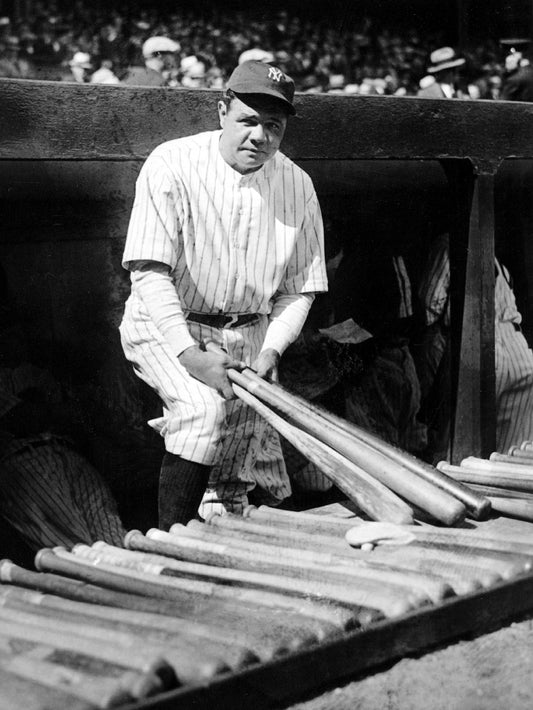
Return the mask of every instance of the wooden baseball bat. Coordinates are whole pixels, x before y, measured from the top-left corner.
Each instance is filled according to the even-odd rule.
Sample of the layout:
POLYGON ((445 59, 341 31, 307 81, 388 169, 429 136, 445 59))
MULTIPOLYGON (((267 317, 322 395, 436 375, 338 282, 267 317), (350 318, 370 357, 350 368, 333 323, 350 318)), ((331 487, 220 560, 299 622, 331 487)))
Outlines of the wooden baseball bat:
MULTIPOLYGON (((464 486, 458 484, 427 464, 399 449, 390 445, 366 431, 286 390, 276 383, 271 383, 259 378, 252 369, 248 368, 240 372, 229 368, 228 375, 232 382, 247 390, 254 396, 275 409, 299 428, 315 437, 340 453, 409 502, 414 504, 445 524, 452 525, 464 518, 466 506, 473 516, 479 518, 486 517, 490 511, 490 503, 464 486)), ((207 343, 207 348, 216 352, 222 352, 215 343, 207 343)))
POLYGON ((70 693, 53 688, 47 687, 37 682, 22 678, 0 669, 0 710, 16 710, 20 708, 27 710, 65 710, 94 710, 95 704, 76 697, 70 693))
MULTIPOLYGON (((528 570, 531 562, 528 558, 507 555, 503 556, 497 553, 480 555, 463 548, 453 549, 455 562, 464 566, 467 561, 475 566, 476 572, 481 572, 481 576, 487 580, 487 573, 496 575, 500 578, 511 578, 528 570)), ((413 551, 410 545, 403 545, 394 548, 394 553, 389 546, 389 554, 380 555, 386 562, 386 566, 389 572, 393 571, 391 567, 398 568, 407 560, 417 561, 416 572, 423 574, 428 574, 428 559, 433 570, 438 569, 435 560, 444 557, 431 548, 426 556, 418 547, 413 551)), ((346 564, 352 567, 358 564, 360 559, 365 555, 367 560, 364 565, 375 567, 371 560, 382 564, 377 566, 383 567, 383 560, 379 560, 379 554, 359 553, 358 561, 355 563, 353 556, 356 550, 349 554, 339 552, 338 557, 334 558, 337 564, 346 564)), ((448 565, 451 557, 449 550, 445 560, 448 565)), ((386 550, 388 546, 378 546, 377 550, 386 550)), ((328 568, 324 567, 324 574, 329 574, 328 568)), ((491 579, 491 584, 498 580, 491 579)))
MULTIPOLYGON (((109 545, 104 542, 100 541, 93 544, 92 549, 97 550, 102 550, 125 562, 130 560, 134 563, 139 558, 148 563, 159 565, 163 568, 173 569, 179 571, 195 573, 197 567, 200 575, 205 574, 226 583, 232 584, 239 581, 240 571, 231 569, 205 565, 196 565, 176 559, 144 552, 127 550, 109 545)), ((285 595, 276 595, 276 603, 281 603, 288 608, 310 617, 320 619, 331 624, 338 629, 347 630, 358 627, 360 625, 356 616, 347 608, 332 603, 316 602, 310 602, 285 595)))
MULTIPOLYGON (((402 590, 406 591, 421 603, 425 603, 429 600, 438 603, 453 593, 451 587, 433 576, 394 567, 375 566, 367 559, 352 557, 348 564, 339 551, 338 557, 334 556, 332 565, 300 565, 293 569, 291 576, 302 576, 319 581, 325 578, 330 582, 336 582, 343 584, 360 583, 360 580, 376 581, 390 587, 398 587, 402 590)), ((239 549, 257 554, 264 548, 255 535, 248 535, 244 529, 238 527, 234 529, 225 527, 221 528, 212 520, 213 531, 209 532, 208 526, 200 524, 196 532, 198 539, 223 541, 230 545, 239 544, 239 549)), ((280 552, 284 552, 292 542, 289 538, 269 538, 268 544, 274 557, 279 557, 280 552)), ((291 578, 290 587, 299 590, 300 585, 291 578)), ((293 547, 296 554, 306 551, 300 547, 293 547)), ((185 534, 191 530, 184 529, 185 534)))
POLYGON ((325 474, 356 506, 374 520, 388 521, 400 524, 413 522, 412 509, 388 488, 361 468, 318 439, 290 424, 242 387, 234 383, 233 388, 238 397, 257 412, 290 443, 325 474))
POLYGON ((533 457, 523 456, 519 454, 503 454, 496 452, 490 454, 489 460, 494 462, 508 464, 519 464, 529 466, 533 466, 533 457))
MULTIPOLYGON (((207 572, 204 565, 175 561, 172 567, 172 559, 163 565, 139 560, 133 561, 109 551, 95 550, 83 544, 76 547, 75 553, 105 569, 116 567, 128 569, 134 574, 159 576, 165 585, 178 581, 185 575, 194 579, 208 579, 218 584, 214 594, 217 598, 242 600, 264 606, 268 600, 286 594, 301 594, 301 589, 290 581, 270 574, 244 573, 234 570, 227 570, 219 568, 219 572, 207 572), (270 592, 278 593, 270 597, 270 592)), ((302 620, 302 626, 309 626, 320 640, 339 635, 341 629, 331 622, 314 616, 312 621, 306 618, 302 620)), ((293 605, 292 612, 296 611, 298 605, 293 605)), ((143 553, 132 553, 140 558, 143 553)))
POLYGON ((499 473, 494 471, 489 470, 475 469, 467 467, 450 465, 439 462, 438 466, 450 476, 462 481, 470 483, 476 483, 480 485, 490 485, 498 487, 527 492, 533 491, 533 478, 529 478, 525 475, 499 473))
MULTIPOLYGON (((0 653, 0 669, 23 679, 35 682, 47 687, 65 692, 89 703, 96 707, 105 709, 123 705, 136 699, 126 689, 121 678, 106 677, 91 675, 86 672, 40 658, 35 658, 30 655, 0 653)), ((40 654, 44 652, 45 646, 39 648, 35 646, 32 651, 38 650, 40 654)), ((50 655, 55 652, 53 648, 47 647, 50 655)))
POLYGON ((20 624, 41 630, 43 635, 49 634, 61 648, 58 639, 63 638, 63 644, 69 643, 68 650, 72 651, 77 641, 79 650, 85 649, 87 654, 118 665, 139 669, 138 660, 127 660, 138 654, 143 658, 141 670, 155 658, 161 658, 171 666, 180 685, 204 683, 225 672, 229 671, 229 667, 205 648, 199 651, 191 644, 179 644, 177 637, 172 645, 163 643, 131 631, 119 630, 116 624, 103 626, 89 622, 81 615, 66 617, 57 613, 43 614, 31 606, 13 604, 8 607, 0 605, 0 622, 2 626, 6 620, 15 620, 20 624))
POLYGON ((533 492, 527 492, 505 488, 500 488, 496 486, 470 483, 471 487, 487 497, 507 498, 518 499, 526 501, 533 501, 533 492))
POLYGON ((507 455, 511 456, 513 460, 517 459, 519 461, 523 461, 532 465, 533 461, 533 451, 527 450, 522 450, 520 447, 512 446, 508 451, 507 455))
POLYGON ((228 624, 230 619, 239 624, 252 623, 261 630, 264 636, 272 636, 273 640, 278 639, 278 645, 295 650, 318 643, 316 624, 311 620, 284 610, 235 599, 236 593, 231 599, 213 595, 214 585, 190 580, 133 573, 129 570, 89 564, 64 550, 56 548, 55 550, 42 550, 37 554, 36 565, 39 569, 57 571, 73 576, 78 579, 93 582, 97 579, 101 584, 114 589, 133 591, 138 594, 176 602, 194 610, 199 617, 204 609, 215 624, 228 624))
POLYGON ((186 573, 184 568, 179 574, 167 567, 151 565, 145 566, 141 563, 131 566, 122 558, 104 559, 105 553, 83 546, 78 546, 76 550, 84 556, 78 560, 83 563, 89 563, 109 572, 118 571, 128 578, 154 581, 162 586, 180 590, 185 582, 188 588, 192 581, 198 588, 198 594, 204 593, 222 602, 239 603, 241 609, 245 605, 257 613, 278 610, 282 607, 286 610, 282 620, 287 628, 291 620, 294 620, 293 637, 295 641, 305 645, 334 636, 338 636, 340 629, 329 622, 310 615, 302 615, 295 604, 292 608, 286 602, 280 605, 277 600, 285 598, 287 582, 283 580, 275 580, 270 584, 263 580, 262 586, 256 581, 256 588, 246 588, 197 579, 191 568, 186 573))
MULTIPOLYGON (((225 604, 210 605, 203 600, 187 597, 177 602, 114 590, 99 587, 59 575, 42 572, 38 573, 19 567, 9 560, 1 560, 0 565, 0 581, 50 593, 77 602, 87 602, 93 605, 107 605, 113 609, 119 608, 136 612, 162 615, 162 618, 173 617, 185 623, 192 629, 197 628, 199 634, 229 641, 235 639, 240 644, 251 648, 264 661, 269 661, 301 646, 300 639, 285 638, 291 633, 290 619, 287 620, 287 628, 283 627, 283 634, 279 630, 281 622, 269 618, 269 614, 264 614, 265 620, 255 612, 255 620, 243 624, 243 615, 247 612, 239 607, 239 613, 235 612, 234 604, 229 610, 225 604), (206 623, 200 623, 199 618, 203 619, 206 623)), ((379 618, 378 612, 365 611, 365 622, 379 618)))
POLYGON ((45 645, 51 645, 58 649, 63 649, 72 653, 78 653, 117 666, 139 670, 145 673, 158 675, 161 679, 164 688, 177 687, 177 680, 173 667, 160 655, 154 654, 153 650, 142 645, 136 649, 135 653, 114 643, 112 635, 108 633, 105 641, 82 635, 86 629, 73 629, 68 623, 56 621, 51 623, 36 614, 27 614, 11 609, 7 610, 0 608, 0 621, 2 633, 12 638, 45 645))
MULTIPOLYGON (((174 535, 157 530, 151 530, 146 534, 156 547, 155 551, 183 558, 185 556, 192 561, 211 563, 256 571, 261 569, 283 574, 290 572, 297 573, 297 566, 281 559, 258 559, 256 553, 230 549, 229 545, 224 545, 186 538, 179 539, 174 535), (164 547, 158 548, 162 542, 164 547)), ((415 608, 406 594, 401 594, 397 589, 389 590, 378 584, 363 580, 350 586, 330 584, 326 581, 320 582, 306 583, 305 590, 310 597, 325 598, 344 604, 374 608, 391 617, 402 615, 415 608)), ((305 578, 304 572, 301 578, 305 578)))
POLYGON ((494 510, 507 516, 533 522, 533 500, 519 500, 515 498, 497 496, 490 499, 494 510))
POLYGON ((529 466, 519 463, 506 463, 494 461, 472 456, 470 456, 463 459, 460 463, 460 468, 468 468, 474 470, 481 470, 489 472, 498 473, 529 476, 533 476, 533 463, 529 466))
MULTIPOLYGON (((402 498, 430 514, 434 518, 447 525, 452 525, 465 518, 466 507, 454 496, 420 476, 361 439, 355 438, 339 428, 332 425, 330 421, 307 408, 303 410, 299 401, 288 401, 285 396, 281 397, 273 386, 260 378, 253 379, 247 370, 239 372, 231 368, 227 372, 233 384, 241 388, 234 391, 242 399, 242 391, 246 390, 257 399, 279 411, 300 429, 333 449, 402 498)), ((208 348, 220 352, 218 346, 212 347, 208 348)))
MULTIPOLYGON (((200 652, 206 647, 210 653, 222 657, 232 669, 244 668, 259 661, 259 656, 252 651, 233 639, 219 639, 204 625, 194 625, 191 632, 191 625, 185 621, 174 618, 140 612, 134 614, 122 609, 68 600, 55 596, 32 592, 13 586, 0 586, 0 604, 9 607, 23 605, 34 608, 43 615, 58 614, 67 618, 82 618, 84 623, 88 623, 125 630, 152 638, 161 642, 172 644, 176 639, 191 645, 200 652)), ((139 677, 136 683, 129 673, 125 686, 134 698, 145 697, 154 692, 146 680, 139 677)))
MULTIPOLYGON (((6 608, 13 608, 22 611, 37 613, 46 618, 57 618, 76 623, 82 628, 86 625, 100 627, 126 634, 135 638, 143 638, 154 645, 160 646, 164 650, 176 648, 178 653, 184 651, 187 655, 185 663, 180 663, 179 668, 173 663, 179 677, 184 682, 202 681, 201 673, 204 660, 215 657, 223 660, 225 664, 233 669, 241 668, 259 661, 258 657, 249 650, 218 642, 214 639, 206 640, 190 634, 185 634, 182 629, 174 630, 171 635, 166 629, 139 625, 135 617, 130 614, 127 620, 116 618, 116 612, 113 617, 103 618, 87 610, 70 608, 68 612, 63 608, 40 607, 13 594, 7 595, 0 588, 0 605, 6 608), (191 663, 196 663, 188 680, 183 674, 191 663), (178 672, 184 667, 183 673, 178 672)), ((173 662, 173 657, 166 657, 169 661, 173 662)))
MULTIPOLYGON (((529 560, 522 549, 518 558, 512 558, 508 549, 503 557, 504 566, 499 572, 494 568, 500 564, 493 558, 501 554, 492 550, 481 550, 475 546, 475 539, 467 538, 462 540, 460 545, 445 544, 450 541, 453 534, 464 532, 460 530, 433 529, 434 533, 443 532, 442 538, 436 538, 440 545, 424 547, 409 545, 390 548, 379 546, 372 551, 372 559, 384 558, 386 563, 409 564, 422 571, 429 569, 447 579, 447 575, 442 573, 447 568, 454 569, 456 573, 449 581, 457 593, 464 593, 469 590, 460 583, 457 587, 457 577, 462 575, 469 585, 479 583, 482 587, 489 587, 503 578, 502 574, 507 576, 527 571, 529 560)), ((352 519, 296 512, 261 506, 248 509, 245 514, 257 520, 268 520, 271 524, 291 531, 295 529, 312 533, 317 527, 326 534, 343 535, 358 522, 352 519)), ((409 526, 409 530, 415 534, 425 528, 418 526, 409 526)))
POLYGON ((280 399, 284 401, 290 415, 290 408, 305 412, 306 416, 316 418, 322 423, 342 432, 353 440, 354 444, 361 441, 367 444, 399 465, 408 469, 418 476, 448 493, 462 502, 469 511, 471 516, 479 520, 487 518, 490 513, 490 505, 487 500, 471 491, 468 487, 448 477, 433 466, 413 455, 385 441, 374 434, 336 415, 323 407, 310 402, 302 397, 287 390, 278 383, 264 382, 252 369, 248 368, 242 373, 263 390, 265 386, 270 387, 274 395, 273 402, 280 399))

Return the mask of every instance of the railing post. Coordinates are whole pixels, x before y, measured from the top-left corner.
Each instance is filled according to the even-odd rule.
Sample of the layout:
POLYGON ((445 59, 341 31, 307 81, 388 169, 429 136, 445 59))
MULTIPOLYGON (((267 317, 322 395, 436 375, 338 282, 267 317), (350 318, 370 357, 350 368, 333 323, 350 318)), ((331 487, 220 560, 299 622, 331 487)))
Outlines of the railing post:
MULTIPOLYGON (((451 253, 452 267, 456 266, 456 282, 452 295, 452 314, 454 342, 452 348, 454 364, 452 379, 453 387, 452 398, 455 402, 451 433, 451 461, 457 463, 467 455, 488 456, 495 448, 496 435, 495 393, 494 298, 495 267, 494 262, 494 183, 497 166, 476 165, 468 177, 464 172, 459 182, 464 201, 463 217, 468 218, 466 239, 456 237, 451 253)), ((452 185, 452 193, 457 194, 457 185, 452 185)), ((447 170, 449 179, 454 172, 447 170)))

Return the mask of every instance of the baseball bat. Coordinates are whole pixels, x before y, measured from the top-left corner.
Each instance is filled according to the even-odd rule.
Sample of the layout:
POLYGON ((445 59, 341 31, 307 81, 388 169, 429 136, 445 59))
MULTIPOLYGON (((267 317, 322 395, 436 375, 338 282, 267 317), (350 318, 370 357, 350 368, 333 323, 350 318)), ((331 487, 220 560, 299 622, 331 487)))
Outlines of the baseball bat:
MULTIPOLYGON (((97 676, 53 662, 47 661, 40 658, 34 658, 30 655, 0 653, 0 669, 23 679, 36 682, 46 687, 66 692, 99 708, 105 709, 123 705, 136 699, 124 686, 122 678, 116 678, 97 676)), ((33 647, 32 652, 38 650, 40 655, 46 647, 33 647)), ((55 649, 49 649, 49 653, 53 653, 55 649)))
POLYGON ((519 464, 529 466, 533 466, 533 457, 523 456, 519 454, 503 454, 496 452, 490 454, 489 460, 499 463, 510 464, 519 464))
POLYGON ((490 498, 492 506, 495 511, 507 516, 533 522, 533 500, 519 500, 515 498, 505 497, 499 497, 490 498))
MULTIPOLYGON (((227 609, 222 603, 212 608, 201 599, 186 598, 176 602, 103 588, 92 585, 60 575, 34 572, 21 568, 9 560, 1 560, 0 565, 0 581, 57 595, 74 603, 82 601, 94 605, 108 605, 111 609, 118 608, 134 612, 161 615, 163 619, 174 617, 192 629, 197 629, 198 634, 228 641, 235 640, 242 645, 249 647, 264 661, 269 661, 301 646, 299 639, 286 639, 291 630, 283 629, 283 633, 279 632, 280 621, 275 622, 267 617, 265 624, 256 612, 254 622, 243 624, 243 613, 236 613, 234 607, 227 609), (200 623, 199 618, 205 619, 205 623, 200 623)), ((374 620, 377 616, 365 610, 365 619, 374 620)))
POLYGON ((310 417, 317 417, 319 421, 330 426, 352 438, 355 444, 360 441, 367 444, 399 465, 403 466, 430 483, 445 491, 462 502, 475 519, 485 519, 490 513, 490 505, 487 500, 471 491, 468 487, 448 477, 433 466, 406 451, 383 440, 376 435, 320 406, 310 402, 300 396, 290 392, 277 383, 265 383, 252 369, 248 368, 243 373, 253 380, 255 384, 262 387, 267 386, 271 388, 277 398, 281 398, 288 408, 292 407, 304 412, 310 417))
POLYGON ((489 460, 472 456, 470 456, 463 459, 460 463, 460 468, 468 468, 474 470, 480 470, 496 473, 533 476, 533 463, 529 466, 519 463, 506 463, 489 460))
POLYGON ((19 677, 0 669, 0 710, 15 710, 21 708, 25 710, 63 710, 94 710, 95 705, 62 690, 47 687, 34 681, 19 677))
MULTIPOLYGON (((513 562, 507 549, 503 558, 504 566, 500 573, 494 568, 500 563, 493 558, 501 554, 490 550, 481 551, 476 547, 470 547, 476 542, 467 537, 460 545, 453 546, 444 544, 450 540, 452 534, 463 532, 439 528, 435 533, 442 532, 439 546, 424 547, 409 545, 400 546, 390 549, 385 546, 378 546, 372 552, 372 559, 377 559, 383 557, 385 562, 403 564, 411 564, 422 571, 429 569, 447 578, 443 571, 451 566, 471 584, 479 583, 484 587, 489 587, 502 578, 502 574, 508 576, 528 569, 529 558, 520 550, 521 556, 513 562), (514 562, 518 563, 520 567, 513 566, 514 562)), ((307 531, 311 533, 318 528, 326 534, 343 535, 358 522, 352 519, 295 512, 261 506, 257 508, 250 507, 245 513, 254 519, 267 520, 271 524, 291 531, 295 528, 301 531, 307 531)), ((450 581, 454 589, 459 593, 468 591, 460 584, 457 590, 457 575, 450 581)), ((408 529, 414 534, 425 529, 419 526, 409 526, 408 529)))
POLYGON ((512 460, 511 462, 515 461, 518 463, 523 463, 531 465, 533 464, 533 451, 524 451, 515 447, 510 447, 508 454, 512 460))
POLYGON ((412 509, 388 488, 351 461, 318 439, 290 424, 242 387, 234 383, 233 388, 237 396, 260 415, 290 443, 320 469, 359 509, 366 513, 371 519, 392 522, 399 524, 413 522, 412 509))
POLYGON ((505 488, 500 488, 496 486, 471 483, 471 487, 488 497, 509 498, 533 501, 533 493, 505 488))
MULTIPOLYGON (((328 582, 337 582, 341 584, 359 583, 363 580, 375 581, 391 587, 397 586, 410 594, 420 603, 425 603, 429 600, 437 604, 452 593, 451 587, 439 580, 426 574, 391 567, 375 566, 367 559, 352 557, 348 565, 340 553, 338 557, 333 556, 333 565, 299 565, 290 576, 304 574, 307 579, 315 579, 319 582, 326 574, 328 582)), ((244 529, 238 527, 234 529, 223 527, 221 531, 212 518, 213 531, 204 536, 204 531, 199 527, 197 531, 199 538, 209 541, 218 537, 231 545, 240 540, 240 550, 259 553, 257 536, 248 536, 244 529)), ((287 550, 287 546, 293 544, 290 538, 269 538, 268 544, 274 556, 279 556, 280 552, 287 550)), ((295 554, 305 551, 300 547, 294 547, 295 554)), ((291 587, 298 589, 298 585, 291 579, 291 587)))
POLYGON ((87 629, 72 629, 72 625, 55 620, 52 624, 38 615, 0 608, 0 621, 2 633, 10 637, 28 642, 54 646, 56 648, 90 657, 112 665, 138 670, 142 672, 159 676, 165 688, 177 687, 177 680, 173 667, 160 655, 154 654, 151 648, 146 648, 143 643, 132 653, 131 649, 126 649, 114 643, 112 635, 108 633, 104 641, 83 635, 87 629))
MULTIPOLYGON (((168 557, 135 551, 126 550, 112 546, 101 541, 93 544, 92 549, 107 552, 117 559, 122 559, 125 563, 131 561, 134 565, 138 559, 151 564, 161 565, 162 571, 166 568, 186 572, 205 574, 226 584, 240 583, 240 571, 231 569, 205 565, 197 565, 168 557)), ((310 602, 285 596, 277 595, 275 602, 279 604, 283 599, 283 605, 306 616, 323 620, 338 629, 347 630, 359 626, 356 616, 347 608, 337 605, 320 602, 310 602)), ((243 586, 246 587, 246 579, 243 586)))
MULTIPOLYGON (((260 660, 258 655, 233 639, 221 639, 216 637, 211 630, 202 625, 195 624, 191 630, 191 625, 184 620, 140 612, 132 613, 126 610, 81 602, 76 602, 58 597, 33 592, 14 586, 0 586, 0 604, 6 606, 23 604, 36 609, 42 614, 47 615, 54 613, 68 618, 83 617, 85 623, 91 623, 147 635, 161 641, 172 643, 176 638, 201 650, 206 647, 213 653, 222 657, 234 669, 246 667, 260 660)), ((127 688, 135 698, 144 697, 154 693, 145 680, 139 677, 136 683, 130 674, 127 679, 127 688)))
MULTIPOLYGON (((479 518, 486 517, 490 511, 490 503, 464 486, 459 484, 413 456, 383 441, 378 437, 318 406, 288 391, 276 383, 270 383, 260 378, 250 367, 240 372, 229 368, 228 375, 232 382, 247 390, 254 396, 275 409, 301 429, 333 448, 409 502, 414 504, 445 524, 452 525, 464 518, 466 506, 473 516, 479 518)), ((213 343, 207 343, 207 349, 220 352, 220 347, 213 343)))
MULTIPOLYGON (((301 430, 322 442, 339 453, 406 501, 415 505, 446 525, 452 525, 465 518, 466 508, 459 499, 405 467, 402 463, 394 460, 365 441, 354 437, 332 423, 308 406, 304 409, 299 400, 287 399, 286 395, 279 396, 279 390, 260 378, 251 378, 249 370, 239 372, 231 368, 227 370, 231 382, 241 388, 235 392, 241 397, 242 390, 246 390, 257 399, 274 408, 301 430)), ((209 349, 220 352, 220 347, 209 344, 209 349)))
MULTIPOLYGON (((147 534, 150 540, 158 546, 162 542, 167 550, 166 554, 174 555, 182 558, 185 554, 190 561, 206 562, 219 560, 219 564, 252 570, 264 569, 276 573, 285 574, 289 572, 297 573, 297 565, 291 565, 280 557, 260 560, 255 553, 232 549, 227 545, 223 545, 185 538, 179 539, 174 535, 156 530, 150 530, 147 534)), ((306 579, 305 590, 310 597, 326 598, 340 603, 377 609, 389 617, 399 616, 413 609, 413 603, 406 594, 402 594, 396 589, 391 591, 378 584, 363 580, 351 586, 331 584, 326 581, 307 583, 306 579)), ((305 572, 301 576, 305 580, 305 572)))
MULTIPOLYGON (((185 682, 202 681, 201 675, 204 659, 215 657, 221 658, 227 665, 234 669, 243 667, 260 660, 251 651, 218 642, 214 639, 202 639, 190 634, 185 634, 182 629, 175 629, 171 634, 165 629, 139 625, 134 615, 129 615, 128 619, 118 618, 116 612, 113 617, 104 618, 94 614, 92 609, 71 608, 67 611, 63 608, 40 607, 13 593, 13 588, 7 596, 0 588, 0 605, 6 608, 12 608, 39 614, 45 618, 60 619, 77 623, 82 628, 86 625, 104 628, 129 635, 137 639, 145 639, 150 643, 161 646, 164 650, 176 647, 178 652, 185 650, 187 654, 185 662, 179 665, 185 670, 180 674, 176 665, 173 663, 180 678, 185 682), (184 674, 195 658, 199 664, 193 668, 192 674, 187 680, 184 674)), ((167 660, 173 662, 173 658, 167 656, 167 660)))
MULTIPOLYGON (((496 574, 501 578, 510 578, 528 570, 529 558, 512 559, 508 556, 503 557, 497 554, 480 556, 479 554, 474 558, 471 551, 463 549, 456 551, 456 562, 464 562, 468 556, 471 562, 475 562, 476 569, 496 574)), ((438 557, 437 553, 432 549, 429 554, 424 556, 418 549, 410 555, 410 545, 394 547, 394 553, 390 553, 386 559, 389 572, 391 571, 391 566, 400 567, 405 559, 415 560, 424 558, 427 563, 428 558, 433 560, 438 557)), ((336 561, 353 566, 358 564, 353 558, 353 554, 340 553, 336 561)), ((424 569, 424 565, 420 564, 416 569, 417 573, 428 574, 428 568, 424 569)), ((378 555, 362 553, 369 560, 379 561, 378 555)), ((387 546, 378 546, 378 550, 385 550, 387 546)), ((367 560, 366 565, 376 566, 367 560)))
POLYGON ((253 623, 266 636, 271 636, 273 640, 278 640, 278 645, 295 650, 317 644, 316 624, 300 615, 290 613, 284 610, 235 599, 236 594, 231 598, 214 597, 213 590, 215 585, 178 578, 165 578, 139 573, 134 574, 128 569, 107 568, 103 565, 95 567, 63 550, 57 548, 53 550, 42 550, 37 554, 36 567, 69 574, 81 580, 92 581, 98 580, 101 584, 117 590, 128 590, 140 595, 146 595, 168 601, 173 601, 186 606, 201 617, 203 609, 208 614, 215 624, 228 624, 231 618, 236 624, 253 623))
POLYGON ((533 491, 533 478, 529 478, 525 475, 499 473, 494 471, 489 470, 475 469, 467 467, 450 465, 439 462, 438 466, 447 472, 450 476, 469 483, 476 483, 480 485, 490 485, 498 487, 527 492, 533 491))
MULTIPOLYGON (((285 583, 282 579, 269 585, 263 581, 263 588, 245 588, 218 583, 212 580, 208 582, 196 578, 191 569, 187 573, 183 568, 181 574, 177 574, 168 567, 157 569, 155 565, 148 565, 149 572, 142 563, 132 566, 125 563, 124 558, 104 559, 105 553, 80 545, 76 549, 82 556, 77 560, 84 564, 97 565, 99 569, 111 572, 118 572, 131 579, 140 579, 156 583, 166 588, 181 590, 186 585, 187 590, 193 583, 197 589, 197 594, 204 594, 223 603, 239 604, 239 610, 246 606, 257 613, 263 610, 265 615, 268 607, 270 613, 280 610, 279 599, 283 599, 282 588, 285 583)), ((291 620, 293 621, 293 641, 306 645, 338 635, 339 629, 329 622, 300 614, 295 604, 291 610, 288 604, 281 604, 286 611, 283 617, 284 626, 288 627, 291 620)))
MULTIPOLYGON (((76 546, 75 554, 97 565, 107 569, 114 566, 130 570, 134 574, 159 576, 165 584, 170 584, 185 575, 194 579, 208 579, 218 584, 214 594, 217 598, 239 600, 264 606, 271 599, 286 594, 298 594, 302 591, 289 580, 274 576, 254 573, 247 573, 219 568, 219 573, 205 571, 205 565, 176 561, 173 567, 171 559, 164 565, 138 559, 134 561, 112 552, 100 549, 96 550, 84 545, 76 546), (274 596, 270 596, 270 592, 274 592, 274 596)), ((320 640, 339 635, 340 628, 329 621, 315 617, 311 617, 314 621, 302 619, 302 626, 309 626, 320 640)), ((132 553, 140 558, 143 553, 132 553)), ((298 608, 294 604, 293 612, 298 608)))

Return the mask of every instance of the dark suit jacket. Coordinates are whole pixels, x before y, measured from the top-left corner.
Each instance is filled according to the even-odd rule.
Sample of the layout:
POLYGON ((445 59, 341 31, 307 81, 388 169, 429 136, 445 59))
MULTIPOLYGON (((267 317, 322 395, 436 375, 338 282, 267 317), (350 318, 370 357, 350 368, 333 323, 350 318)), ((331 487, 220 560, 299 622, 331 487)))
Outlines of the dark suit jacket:
POLYGON ((533 102, 533 66, 527 65, 520 68, 514 72, 505 80, 502 91, 502 99, 507 100, 533 102))

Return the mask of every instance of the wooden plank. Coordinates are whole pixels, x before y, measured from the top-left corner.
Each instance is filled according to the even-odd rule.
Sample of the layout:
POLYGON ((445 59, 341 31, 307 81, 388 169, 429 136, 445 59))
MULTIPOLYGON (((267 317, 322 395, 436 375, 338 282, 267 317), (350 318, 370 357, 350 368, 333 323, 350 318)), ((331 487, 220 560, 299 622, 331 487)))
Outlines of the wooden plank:
POLYGON ((262 664, 239 673, 222 677, 206 687, 175 690, 137 703, 124 706, 124 710, 193 710, 199 707, 215 707, 219 710, 233 710, 237 707, 252 707, 256 710, 264 710, 279 707, 282 702, 295 702, 306 694, 364 673, 381 664, 395 661, 411 653, 420 652, 480 631, 496 630, 507 621, 518 618, 533 608, 533 575, 528 575, 512 582, 502 583, 480 594, 475 593, 452 599, 438 606, 415 612, 393 622, 380 622, 361 632, 352 632, 341 638, 267 664, 262 664))
POLYGON ((494 174, 482 173, 474 177, 474 186, 471 203, 469 235, 466 253, 466 270, 460 346, 454 427, 452 442, 452 461, 456 462, 469 455, 488 456, 495 448, 494 294, 494 174))
MULTIPOLYGON (((285 152, 294 159, 398 159, 481 158, 494 165, 507 157, 533 157, 533 104, 513 102, 436 100, 413 98, 300 94, 296 100, 298 116, 290 122, 284 144, 285 152)), ((135 159, 144 157, 155 146, 165 140, 217 127, 216 105, 220 92, 212 90, 191 90, 93 85, 0 79, 0 159, 78 159, 82 160, 135 159)))

